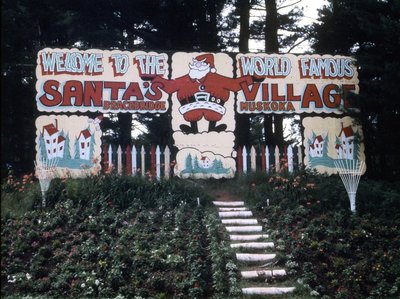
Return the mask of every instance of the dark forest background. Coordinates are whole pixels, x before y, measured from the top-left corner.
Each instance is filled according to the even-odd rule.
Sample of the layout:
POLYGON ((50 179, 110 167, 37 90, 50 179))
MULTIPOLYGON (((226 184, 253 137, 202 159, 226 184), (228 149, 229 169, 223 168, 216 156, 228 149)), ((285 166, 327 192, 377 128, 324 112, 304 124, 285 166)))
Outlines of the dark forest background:
MULTIPOLYGON (((351 99, 361 112, 354 116, 361 122, 364 131, 368 177, 389 180, 399 180, 400 173, 400 0, 329 0, 327 6, 320 10, 318 21, 312 25, 300 25, 304 13, 296 6, 302 1, 290 0, 137 0, 131 1, 110 0, 3 0, 1 10, 1 172, 3 179, 10 168, 17 174, 32 172, 35 153, 35 119, 39 115, 35 102, 35 72, 37 51, 45 47, 56 48, 102 49, 172 51, 248 52, 250 38, 264 41, 265 46, 261 51, 269 53, 289 53, 299 44, 306 42, 311 44, 311 53, 351 55, 357 59, 359 68, 360 94, 351 99), (253 14, 260 11, 265 12, 265 17, 254 20, 253 14), (281 35, 278 29, 284 30, 285 34, 281 35)), ((282 115, 253 118, 237 114, 237 144, 245 145, 254 142, 249 127, 263 126, 264 140, 269 145, 282 145, 288 140, 283 137, 282 115)), ((167 144, 171 142, 168 115, 151 116, 142 114, 138 120, 147 126, 148 133, 140 137, 148 143, 167 144)), ((131 143, 132 115, 120 114, 103 122, 103 129, 113 132, 106 137, 120 144, 131 143)))

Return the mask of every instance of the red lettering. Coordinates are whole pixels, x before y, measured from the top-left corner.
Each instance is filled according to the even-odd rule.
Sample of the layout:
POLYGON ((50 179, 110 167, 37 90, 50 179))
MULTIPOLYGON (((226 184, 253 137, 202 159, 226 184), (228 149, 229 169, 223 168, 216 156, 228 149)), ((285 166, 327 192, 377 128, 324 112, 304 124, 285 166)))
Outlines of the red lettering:
POLYGON ((259 89, 260 83, 256 82, 255 84, 254 82, 250 91, 249 86, 246 82, 241 82, 240 84, 241 88, 243 91, 245 98, 246 101, 254 101, 256 96, 259 89))
POLYGON ((136 97, 136 100, 143 100, 143 95, 137 82, 131 82, 128 87, 125 91, 122 97, 122 100, 127 101, 129 101, 132 96, 136 97))
POLYGON ((350 102, 349 101, 347 96, 349 92, 355 91, 356 87, 354 84, 344 84, 342 85, 343 91, 344 103, 344 107, 349 108, 352 106, 350 102))
POLYGON ((83 87, 81 82, 79 81, 72 80, 70 81, 66 81, 66 82, 63 89, 63 101, 61 105, 62 106, 71 106, 72 104, 72 98, 76 99, 75 100, 75 106, 80 106, 82 105, 83 93, 83 87))
POLYGON ((293 86, 293 84, 287 84, 287 101, 299 101, 301 100, 301 96, 299 95, 294 95, 293 86))
POLYGON ((338 108, 341 102, 341 98, 340 94, 334 93, 335 94, 331 94, 331 91, 336 91, 338 90, 338 86, 334 84, 329 84, 325 86, 323 90, 323 101, 326 107, 329 108, 338 108), (330 100, 332 99, 333 101, 330 100))
POLYGON ((83 105, 88 107, 92 107, 92 103, 94 107, 100 107, 102 103, 103 89, 103 82, 101 81, 85 81, 84 84, 84 96, 83 94, 84 101, 83 105))
POLYGON ((271 84, 271 100, 274 101, 285 101, 285 96, 279 95, 278 84, 271 84))
POLYGON ((155 82, 157 83, 153 83, 147 91, 146 90, 145 97, 148 99, 153 101, 157 101, 161 99, 162 95, 161 89, 163 86, 164 85, 160 82, 155 82))
POLYGON ((323 108, 323 104, 319 93, 317 88, 315 84, 307 84, 303 96, 303 100, 301 106, 301 108, 308 108, 310 107, 310 103, 313 102, 315 106, 315 108, 323 108))
POLYGON ((262 101, 269 101, 269 84, 262 84, 262 101))
POLYGON ((125 82, 105 82, 104 84, 104 88, 108 88, 111 89, 111 100, 118 100, 118 97, 119 89, 121 89, 125 88, 125 82))
POLYGON ((40 102, 45 106, 50 107, 56 106, 60 104, 62 101, 62 96, 60 92, 58 90, 60 84, 58 81, 54 80, 49 80, 45 82, 44 81, 43 88, 44 94, 39 97, 40 102), (49 98, 48 95, 52 97, 49 98))

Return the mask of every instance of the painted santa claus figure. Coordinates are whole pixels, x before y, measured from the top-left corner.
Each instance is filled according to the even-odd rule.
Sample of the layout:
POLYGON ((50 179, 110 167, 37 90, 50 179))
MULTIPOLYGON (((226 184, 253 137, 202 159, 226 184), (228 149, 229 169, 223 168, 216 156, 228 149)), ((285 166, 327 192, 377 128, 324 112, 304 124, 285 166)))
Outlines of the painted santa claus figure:
POLYGON ((250 76, 246 76, 238 78, 229 78, 216 73, 213 54, 208 53, 195 56, 189 64, 189 71, 187 75, 171 80, 158 76, 153 79, 153 83, 158 83, 161 89, 170 94, 176 93, 177 98, 181 105, 178 110, 189 124, 181 124, 180 128, 184 134, 194 133, 198 133, 198 121, 204 118, 209 122, 208 131, 222 132, 227 129, 227 124, 217 124, 223 117, 226 111, 224 104, 229 99, 231 91, 236 92, 241 89, 241 84, 244 83, 248 85, 252 84, 252 80, 250 76))

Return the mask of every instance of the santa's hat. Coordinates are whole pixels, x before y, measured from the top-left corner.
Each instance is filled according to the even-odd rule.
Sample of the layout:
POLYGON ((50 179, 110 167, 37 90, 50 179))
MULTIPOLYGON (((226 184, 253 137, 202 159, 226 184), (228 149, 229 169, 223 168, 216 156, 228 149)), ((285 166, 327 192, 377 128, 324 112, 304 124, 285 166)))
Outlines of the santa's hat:
POLYGON ((213 73, 217 72, 214 64, 214 58, 213 54, 211 54, 207 53, 207 54, 198 55, 195 59, 198 61, 203 61, 210 65, 210 71, 213 73))

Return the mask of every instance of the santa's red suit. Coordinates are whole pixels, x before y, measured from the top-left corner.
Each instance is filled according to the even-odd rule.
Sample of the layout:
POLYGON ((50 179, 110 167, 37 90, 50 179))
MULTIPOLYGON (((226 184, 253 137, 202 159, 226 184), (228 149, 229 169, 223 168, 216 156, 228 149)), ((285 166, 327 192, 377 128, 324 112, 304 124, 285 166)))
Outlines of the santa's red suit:
MULTIPOLYGON (((246 76, 238 78, 231 78, 215 73, 211 69, 204 77, 196 79, 192 77, 188 74, 173 80, 169 80, 158 76, 153 79, 153 83, 159 83, 162 90, 169 94, 175 93, 181 105, 179 111, 183 116, 185 120, 191 123, 191 128, 183 124, 180 128, 186 133, 197 133, 197 122, 203 118, 210 122, 209 131, 222 131, 226 129, 226 125, 222 125, 216 126, 216 122, 221 120, 226 110, 224 106, 225 102, 229 99, 230 91, 237 92, 242 89, 241 84, 249 85, 253 83, 251 76, 246 76)), ((203 56, 211 55, 210 53, 203 56)))

